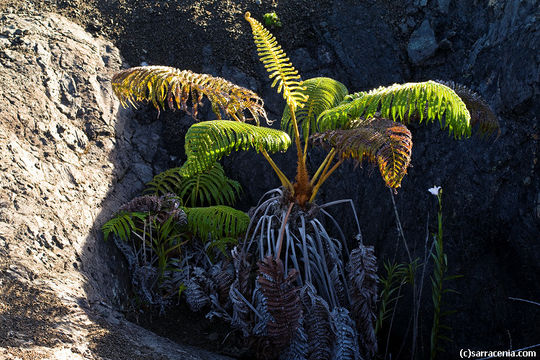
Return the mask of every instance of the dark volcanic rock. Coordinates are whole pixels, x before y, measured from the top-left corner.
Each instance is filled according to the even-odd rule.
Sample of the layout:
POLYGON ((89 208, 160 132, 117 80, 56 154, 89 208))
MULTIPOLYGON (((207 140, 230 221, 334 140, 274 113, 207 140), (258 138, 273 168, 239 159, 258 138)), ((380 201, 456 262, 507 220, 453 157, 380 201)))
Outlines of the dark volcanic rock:
POLYGON ((438 47, 434 32, 430 25, 429 20, 425 19, 422 23, 419 28, 414 31, 411 36, 407 47, 407 51, 410 59, 416 65, 420 64, 434 54, 438 47))

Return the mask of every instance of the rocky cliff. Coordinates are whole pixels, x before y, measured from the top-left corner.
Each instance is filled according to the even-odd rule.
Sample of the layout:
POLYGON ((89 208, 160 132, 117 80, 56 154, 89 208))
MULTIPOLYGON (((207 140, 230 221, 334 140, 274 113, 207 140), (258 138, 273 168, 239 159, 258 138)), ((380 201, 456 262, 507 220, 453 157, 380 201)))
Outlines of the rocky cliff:
POLYGON ((152 159, 153 154, 163 150, 155 144, 148 146, 159 138, 155 124, 142 124, 129 120, 132 115, 121 111, 110 90, 110 77, 122 64, 119 52, 113 44, 93 37, 77 25, 58 15, 33 16, 10 14, 0 18, 0 189, 0 358, 9 359, 218 359, 222 357, 175 344, 126 321, 119 311, 126 298, 126 277, 123 260, 112 244, 103 242, 99 227, 121 204, 133 197, 154 174, 162 170, 152 159))

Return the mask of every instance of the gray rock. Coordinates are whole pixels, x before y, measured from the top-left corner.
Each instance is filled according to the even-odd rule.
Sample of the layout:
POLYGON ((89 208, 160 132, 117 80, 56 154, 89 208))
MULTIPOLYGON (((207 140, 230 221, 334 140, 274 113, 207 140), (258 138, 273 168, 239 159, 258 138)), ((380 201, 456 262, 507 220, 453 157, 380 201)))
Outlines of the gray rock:
POLYGON ((119 52, 111 43, 94 38, 77 25, 57 15, 25 16, 5 13, 0 22, 1 41, 0 46, 0 165, 0 303, 10 288, 27 289, 18 293, 17 301, 27 297, 27 303, 16 304, 24 307, 46 309, 54 303, 55 310, 42 314, 33 310, 20 315, 16 309, 3 315, 2 322, 18 321, 17 316, 24 316, 26 323, 40 323, 34 328, 21 328, 16 337, 2 338, 3 343, 13 341, 8 348, 0 347, 0 358, 12 358, 10 346, 20 347, 35 338, 59 338, 35 349, 24 345, 18 355, 24 358, 117 359, 141 358, 150 359, 225 359, 204 351, 180 346, 126 321, 117 311, 108 311, 119 316, 104 316, 98 304, 120 310, 127 297, 128 275, 119 254, 112 244, 103 242, 100 227, 121 204, 131 199, 154 174, 150 160, 165 151, 160 148, 155 124, 135 121, 130 111, 119 111, 119 104, 112 93, 110 82, 111 75, 120 69, 122 62, 119 52), (13 35, 23 38, 17 46, 9 47, 13 35), (35 298, 30 294, 41 294, 49 299, 35 298), (62 316, 49 316, 58 312, 62 309, 62 316), (39 316, 46 316, 47 321, 41 321, 39 316))
POLYGON ((446 14, 448 13, 451 0, 437 0, 438 9, 441 13, 446 14))
POLYGON ((317 61, 312 58, 309 52, 306 48, 298 48, 290 53, 290 57, 291 61, 295 67, 301 72, 307 72, 313 70, 317 68, 317 61))
POLYGON ((434 32, 427 18, 422 23, 419 28, 414 31, 411 36, 408 43, 407 50, 410 60, 416 65, 420 64, 424 61, 429 58, 434 54, 438 47, 434 32))

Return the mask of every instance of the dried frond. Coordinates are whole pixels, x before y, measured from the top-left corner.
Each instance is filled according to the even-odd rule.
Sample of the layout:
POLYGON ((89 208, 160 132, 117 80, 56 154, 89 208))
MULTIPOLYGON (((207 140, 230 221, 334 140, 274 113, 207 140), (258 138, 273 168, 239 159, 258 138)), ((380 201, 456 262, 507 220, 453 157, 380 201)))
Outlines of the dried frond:
POLYGON ((192 106, 191 115, 196 118, 199 107, 202 103, 203 96, 207 96, 217 117, 221 119, 220 110, 233 119, 240 121, 252 120, 245 117, 244 113, 245 109, 252 115, 254 120, 258 123, 259 116, 267 120, 263 101, 255 92, 232 83, 222 78, 204 74, 200 74, 165 66, 145 66, 127 69, 115 74, 112 80, 113 91, 124 107, 128 104, 134 105, 138 102, 151 102, 158 110, 163 109, 167 106, 172 109, 176 107, 188 112, 188 102, 190 98, 192 106))
POLYGON ((405 125, 386 119, 374 118, 364 119, 360 118, 349 122, 349 129, 331 130, 311 136, 313 141, 327 142, 334 147, 341 158, 353 158, 359 162, 366 158, 370 161, 378 164, 380 172, 387 186, 391 188, 397 188, 401 186, 401 181, 407 172, 407 168, 410 162, 412 149, 412 135, 405 125))
POLYGON ((233 121, 216 120, 196 123, 190 127, 185 136, 185 148, 187 160, 182 167, 180 173, 183 176, 191 176, 195 174, 203 172, 212 167, 221 158, 228 155, 233 151, 253 149, 257 151, 264 150, 271 153, 287 150, 291 143, 291 139, 287 133, 279 130, 233 121))
POLYGON ((204 269, 199 267, 194 267, 188 275, 187 279, 184 283, 186 287, 183 292, 186 296, 186 300, 192 311, 199 311, 211 303, 210 295, 215 293, 216 286, 211 279, 207 277, 204 269))
POLYGON ((332 345, 334 342, 334 337, 331 329, 329 317, 329 310, 328 303, 322 298, 316 294, 316 291, 312 284, 308 283, 301 288, 300 295, 303 307, 304 319, 303 324, 307 335, 308 343, 308 360, 326 360, 331 358, 332 350, 332 345))
POLYGON ((259 22, 251 17, 251 13, 245 12, 245 19, 250 23, 252 30, 255 44, 256 44, 260 60, 270 74, 270 79, 274 79, 271 87, 278 85, 277 92, 280 93, 283 91, 283 96, 290 108, 294 111, 298 108, 304 106, 304 102, 308 99, 306 95, 300 91, 305 89, 301 84, 298 72, 293 66, 286 54, 278 44, 274 36, 259 22))
POLYGON ((304 329, 302 319, 299 320, 299 325, 296 330, 291 342, 289 346, 285 351, 280 354, 280 360, 308 360, 308 342, 307 335, 304 329))
POLYGON ((357 338, 359 337, 355 327, 354 321, 350 318, 348 310, 342 307, 338 307, 333 309, 330 315, 330 324, 336 340, 334 346, 332 360, 361 360, 357 338))
POLYGON ((252 298, 252 301, 261 317, 261 318, 258 317, 253 328, 253 334, 259 336, 267 336, 267 324, 274 320, 268 311, 267 300, 261 290, 260 285, 257 281, 255 287, 252 298))
POLYGON ((473 126, 478 125, 479 130, 483 133, 489 135, 497 130, 500 135, 500 129, 497 115, 493 111, 483 98, 475 92, 463 85, 450 81, 446 81, 436 80, 437 82, 445 85, 454 90, 458 96, 462 99, 470 113, 471 117, 471 125, 473 126))
POLYGON ((222 262, 220 262, 213 266, 210 272, 212 280, 216 284, 217 292, 219 296, 219 300, 224 304, 228 302, 229 296, 230 288, 234 280, 234 266, 229 261, 226 265, 222 262))
POLYGON ((123 205, 120 209, 121 212, 149 212, 162 224, 167 220, 172 217, 175 223, 179 225, 184 225, 187 223, 187 219, 186 215, 180 206, 180 202, 174 194, 168 193, 161 196, 151 195, 145 195, 134 198, 129 202, 123 205))
POLYGON ((230 288, 229 294, 233 307, 233 313, 231 325, 241 330, 246 338, 252 333, 253 323, 252 312, 248 304, 248 299, 250 298, 251 290, 250 274, 251 268, 250 255, 240 250, 237 246, 231 251, 236 277, 230 288))
POLYGON ((302 311, 297 287, 293 285, 297 275, 296 270, 292 269, 285 279, 283 264, 280 259, 274 259, 269 255, 263 260, 258 262, 259 272, 258 282, 264 295, 267 300, 268 311, 274 320, 267 324, 268 336, 272 338, 272 342, 280 349, 283 349, 289 345, 294 337, 299 325, 299 321, 302 315, 302 311))
POLYGON ((157 212, 161 210, 162 206, 161 198, 158 196, 148 195, 140 196, 133 199, 120 207, 119 211, 130 212, 138 211, 139 212, 157 212))
POLYGON ((428 123, 438 119, 442 128, 447 128, 456 138, 467 137, 471 134, 470 114, 461 98, 449 87, 433 81, 418 83, 395 84, 387 87, 380 87, 374 90, 347 95, 340 105, 322 113, 317 122, 320 132, 335 129, 342 129, 349 123, 350 119, 363 118, 369 118, 380 114, 381 117, 407 123, 414 119, 418 119, 421 124, 424 120, 428 123))
POLYGON ((377 352, 377 340, 375 332, 377 293, 377 284, 378 280, 377 271, 377 264, 373 246, 367 246, 361 245, 350 253, 350 260, 347 268, 349 276, 351 305, 352 318, 356 321, 356 327, 359 334, 360 344, 363 354, 368 358, 373 358, 377 352))

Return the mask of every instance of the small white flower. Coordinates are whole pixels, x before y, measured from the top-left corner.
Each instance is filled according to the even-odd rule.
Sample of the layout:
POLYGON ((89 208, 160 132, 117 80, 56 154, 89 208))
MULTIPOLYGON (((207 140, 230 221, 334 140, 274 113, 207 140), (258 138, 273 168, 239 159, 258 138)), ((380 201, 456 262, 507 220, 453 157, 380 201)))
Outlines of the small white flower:
POLYGON ((429 189, 428 190, 432 195, 437 196, 438 196, 439 192, 439 191, 441 188, 441 186, 435 186, 429 189))

